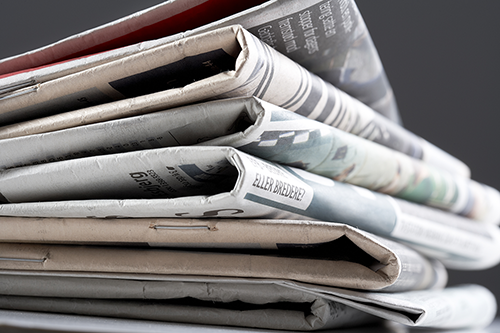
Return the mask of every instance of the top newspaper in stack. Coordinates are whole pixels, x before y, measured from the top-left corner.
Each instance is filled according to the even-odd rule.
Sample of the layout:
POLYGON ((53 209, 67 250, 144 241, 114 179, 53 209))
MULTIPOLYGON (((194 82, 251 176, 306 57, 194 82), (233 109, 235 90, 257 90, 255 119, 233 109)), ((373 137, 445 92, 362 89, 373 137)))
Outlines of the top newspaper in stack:
POLYGON ((231 26, 164 45, 125 58, 40 84, 35 90, 0 101, 3 112, 0 117, 4 122, 21 120, 25 117, 42 116, 49 112, 64 112, 55 115, 11 125, 0 128, 0 137, 4 138, 49 131, 90 123, 152 112, 208 99, 254 95, 289 110, 376 142, 460 175, 469 177, 469 169, 460 161, 380 115, 362 103, 326 82, 275 51, 239 26, 231 26), (89 103, 103 103, 117 99, 117 101, 67 112, 63 111, 89 103))
POLYGON ((301 1, 279 0, 254 0, 239 2, 228 0, 176 0, 166 2, 108 24, 84 32, 40 49, 0 61, 0 74, 24 70, 82 56, 86 58, 38 70, 30 70, 26 73, 0 80, 0 92, 17 94, 16 89, 36 84, 78 71, 187 36, 234 24, 242 25, 274 48, 396 122, 400 120, 392 90, 387 80, 380 60, 356 4, 351 0, 313 0, 301 1), (100 54, 88 57, 95 52, 100 54))

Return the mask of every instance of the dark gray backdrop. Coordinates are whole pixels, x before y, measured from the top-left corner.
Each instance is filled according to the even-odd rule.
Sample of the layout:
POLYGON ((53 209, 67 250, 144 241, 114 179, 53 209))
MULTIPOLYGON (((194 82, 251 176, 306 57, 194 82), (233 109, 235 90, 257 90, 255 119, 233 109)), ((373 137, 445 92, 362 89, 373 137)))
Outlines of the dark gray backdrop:
MULTIPOLYGON (((500 1, 474 0, 405 1, 387 0, 357 0, 358 4, 377 47, 396 95, 405 126, 411 130, 466 162, 471 167, 473 179, 500 189, 500 158, 496 147, 500 137, 499 124, 500 86, 497 80, 500 76, 500 21, 497 16, 500 11, 500 1)), ((0 58, 24 52, 115 19, 161 2, 160 0, 89 0, 85 1, 67 0, 11 0, 2 3, 0 14, 0 58)), ((500 285, 498 281, 500 265, 490 270, 475 272, 450 271, 450 284, 467 283, 479 283, 493 291, 500 301, 500 285)))
MULTIPOLYGON (((500 94, 499 90, 500 66, 500 21, 497 16, 500 11, 500 1, 472 0, 464 1, 450 0, 428 1, 358 0, 357 3, 373 38, 396 96, 405 127, 464 161, 471 169, 473 179, 500 190, 500 155, 497 146, 500 142, 500 94)), ((482 284, 494 292, 500 303, 500 265, 488 270, 471 272, 450 271, 449 284, 470 283, 482 284)))

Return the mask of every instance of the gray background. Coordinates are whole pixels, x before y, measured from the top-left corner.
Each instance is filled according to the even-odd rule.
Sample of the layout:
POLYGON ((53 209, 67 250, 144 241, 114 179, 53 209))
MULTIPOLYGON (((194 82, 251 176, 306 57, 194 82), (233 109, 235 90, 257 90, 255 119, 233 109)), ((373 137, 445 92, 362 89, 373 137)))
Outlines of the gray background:
MULTIPOLYGON (((430 1, 358 0, 358 5, 374 40, 396 95, 405 127, 461 159, 471 167, 473 179, 500 189, 500 158, 496 147, 500 137, 499 125, 500 86, 497 81, 500 76, 500 21, 497 16, 500 11, 500 1, 472 0, 465 1, 449 0, 430 1)), ((161 2, 157 0, 89 0, 85 1, 65 0, 12 0, 3 2, 0 14, 0 59, 33 49, 161 2)), ((450 285, 461 283, 479 283, 493 291, 500 301, 500 285, 498 281, 500 266, 489 270, 472 272, 450 271, 450 285)))
MULTIPOLYGON (((500 155, 497 146, 500 142, 500 94, 499 90, 500 66, 500 21, 497 16, 500 11, 500 1, 471 0, 465 1, 448 0, 430 1, 358 0, 357 3, 377 48, 396 96, 405 127, 464 161, 471 169, 473 179, 500 190, 500 155)), ((482 284, 494 292, 500 303, 500 265, 488 270, 467 272, 451 270, 449 284, 470 283, 482 284)))

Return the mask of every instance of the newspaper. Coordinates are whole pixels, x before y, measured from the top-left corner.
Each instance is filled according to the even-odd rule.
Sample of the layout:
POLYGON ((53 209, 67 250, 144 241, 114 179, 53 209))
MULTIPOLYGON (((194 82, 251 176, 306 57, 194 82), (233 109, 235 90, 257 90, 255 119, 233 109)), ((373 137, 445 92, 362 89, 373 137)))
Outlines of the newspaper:
MULTIPOLYGON (((82 333, 86 332, 113 333, 133 333, 137 332, 148 333, 160 333, 171 331, 182 333, 195 331, 201 333, 217 333, 223 330, 227 332, 250 333, 270 333, 268 329, 237 327, 224 327, 220 325, 209 325, 173 322, 105 317, 50 313, 32 311, 4 310, 0 309, 0 326, 6 330, 18 330, 23 329, 25 333, 43 329, 52 332, 77 332, 82 333)), ((348 333, 370 333, 374 332, 381 333, 419 333, 422 329, 418 327, 410 327, 391 321, 383 320, 379 322, 355 327, 337 328, 329 330, 323 330, 323 332, 348 333)), ((454 330, 448 330, 448 333, 496 333, 500 328, 500 319, 495 319, 489 326, 482 328, 473 328, 454 330)), ((442 329, 436 328, 427 328, 425 333, 442 333, 442 329)))
POLYGON ((494 297, 486 288, 476 285, 466 285, 437 290, 428 290, 397 293, 363 292, 276 279, 226 279, 208 277, 155 275, 85 274, 67 272, 59 273, 2 271, 2 280, 8 281, 11 288, 0 287, 1 299, 0 308, 9 309, 148 319, 220 325, 228 325, 293 330, 311 330, 335 328, 350 325, 360 325, 371 319, 370 315, 411 326, 452 329, 457 328, 478 328, 486 326, 493 320, 496 312, 496 302, 494 297), (180 301, 191 296, 191 304, 180 301), (239 312, 230 311, 238 307, 239 312), (231 304, 230 310, 224 303, 231 304))
POLYGON ((301 168, 320 175, 421 203, 482 219, 480 214, 492 207, 499 207, 500 194, 494 189, 462 177, 455 176, 385 147, 296 114, 254 98, 224 100, 167 111, 48 133, 4 140, 0 140, 0 161, 4 161, 4 168, 110 153, 118 153, 123 151, 201 143, 208 146, 231 146, 264 159, 301 168))
POLYGON ((0 216, 106 218, 127 217, 220 218, 313 219, 323 221, 344 223, 381 236, 414 244, 427 249, 426 253, 448 265, 463 269, 476 269, 494 266, 500 259, 500 231, 496 225, 472 223, 469 219, 419 206, 359 187, 339 182, 302 170, 265 161, 229 147, 208 147, 192 146, 154 149, 71 160, 4 170, 1 174, 1 194, 5 202, 20 202, 0 205, 0 216))
MULTIPOLYGON (((183 243, 171 240, 177 248, 161 248, 93 246, 81 246, 27 243, 0 243, 1 254, 0 269, 63 271, 186 275, 218 276, 223 277, 283 278, 316 284, 364 290, 383 290, 387 292, 442 288, 446 285, 447 277, 446 271, 440 262, 427 260, 415 251, 401 244, 383 239, 342 225, 330 226, 322 230, 333 230, 323 243, 308 242, 292 243, 288 240, 294 237, 284 237, 285 243, 279 243, 271 238, 259 235, 279 229, 286 229, 287 223, 279 225, 251 223, 242 228, 227 222, 228 226, 220 225, 222 232, 216 232, 214 243, 207 239, 195 249, 188 246, 195 242, 183 243), (251 244, 249 239, 243 239, 241 244, 234 246, 228 240, 240 231, 247 230, 251 225, 256 234, 253 238, 256 243, 251 244), (267 242, 267 248, 261 248, 261 244, 267 242)), ((305 223, 292 225, 292 228, 302 230, 315 227, 305 223)), ((182 223, 178 223, 177 227, 189 227, 182 223)))
POLYGON ((55 115, 30 121, 3 126, 0 130, 0 138, 5 138, 44 132, 152 112, 205 100, 253 95, 289 110, 381 144, 449 170, 453 173, 469 177, 470 171, 464 164, 372 110, 367 106, 309 72, 284 56, 278 53, 239 26, 231 26, 175 42, 71 75, 40 84, 34 91, 1 101, 0 122, 17 122, 26 117, 44 117, 49 112, 55 115), (90 106, 73 112, 69 110, 90 106))
MULTIPOLYGON (((183 333, 195 331, 201 333, 235 332, 242 333, 269 333, 270 329, 260 328, 230 327, 219 325, 210 325, 149 320, 137 319, 130 319, 94 316, 88 316, 31 311, 9 310, 4 310, 0 309, 0 327, 5 330, 24 329, 23 333, 31 332, 42 329, 52 332, 77 332, 82 333, 86 332, 113 333, 134 333, 138 332, 147 333, 160 333, 172 331, 183 333)), ((381 320, 380 322, 355 327, 339 328, 335 328, 335 333, 372 333, 375 329, 379 333, 397 333, 409 328, 394 322, 381 320)), ((496 320, 480 333, 495 333, 494 329, 498 326, 496 320)), ((470 331, 464 331, 460 333, 470 333, 470 331)), ((274 333, 285 331, 280 331, 274 330, 274 333)), ((420 330, 418 327, 412 330, 420 330)), ((472 333, 478 333, 477 329, 472 333)), ((431 333, 443 333, 434 331, 431 333)), ((325 332, 331 332, 331 330, 326 330, 325 332)))
POLYGON ((348 0, 269 1, 255 0, 242 2, 187 0, 178 0, 166 2, 118 20, 33 51, 0 61, 0 74, 23 70, 81 56, 86 57, 34 70, 0 79, 0 93, 9 96, 17 94, 19 89, 36 85, 60 76, 70 74, 187 36, 233 24, 241 24, 272 47, 373 108, 394 121, 401 122, 395 100, 378 55, 354 0, 348 0))

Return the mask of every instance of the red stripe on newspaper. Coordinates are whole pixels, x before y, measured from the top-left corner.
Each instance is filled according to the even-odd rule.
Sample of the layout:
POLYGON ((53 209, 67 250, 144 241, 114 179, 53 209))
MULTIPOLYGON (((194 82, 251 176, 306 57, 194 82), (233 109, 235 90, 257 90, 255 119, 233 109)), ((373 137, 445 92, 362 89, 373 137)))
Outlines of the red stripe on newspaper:
POLYGON ((75 53, 63 55, 49 64, 40 64, 41 66, 2 75, 0 77, 1 78, 54 65, 55 64, 84 57, 148 40, 156 39, 199 27, 263 3, 266 0, 247 0, 243 1, 227 0, 209 0, 201 4, 176 15, 166 19, 103 43, 83 49, 75 53))

